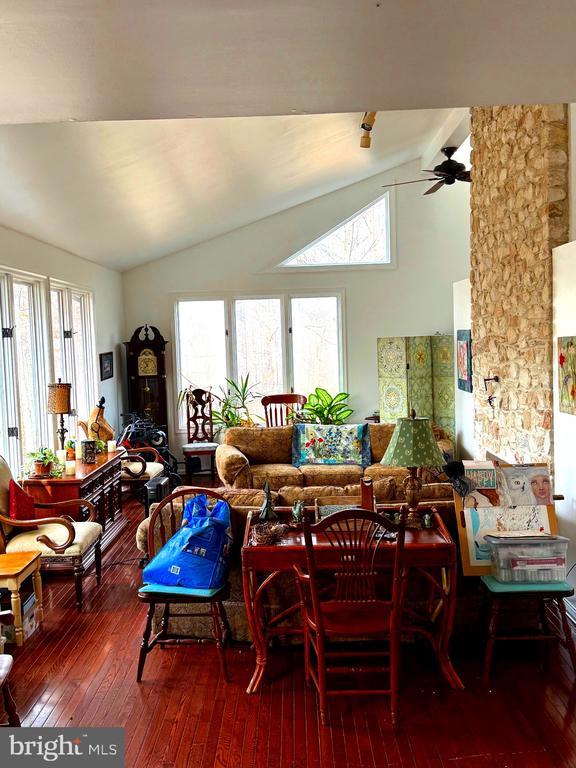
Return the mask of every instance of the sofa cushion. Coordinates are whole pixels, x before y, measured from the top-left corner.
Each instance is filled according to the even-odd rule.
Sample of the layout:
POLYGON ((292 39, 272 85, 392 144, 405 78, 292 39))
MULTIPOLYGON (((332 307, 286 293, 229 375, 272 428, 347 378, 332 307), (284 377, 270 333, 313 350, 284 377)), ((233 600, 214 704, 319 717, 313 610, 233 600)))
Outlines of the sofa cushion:
POLYGON ((281 506, 292 506, 297 501, 302 501, 307 505, 312 505, 317 498, 323 498, 333 496, 340 496, 344 494, 343 488, 339 486, 324 485, 326 486, 309 486, 303 487, 289 486, 285 486, 279 489, 278 496, 278 504, 281 506))
MULTIPOLYGON (((394 500, 396 497, 396 480, 392 477, 374 481, 372 485, 373 489, 374 497, 377 503, 381 503, 394 500)), ((346 485, 344 489, 344 495, 357 496, 361 496, 361 485, 359 484, 346 485)))
POLYGON ((374 481, 391 478, 395 478, 397 484, 402 482, 404 478, 408 475, 407 469, 402 467, 396 467, 386 466, 379 463, 371 465, 365 469, 364 474, 365 477, 370 478, 374 481))
POLYGON ((354 483, 359 483, 363 475, 363 467, 355 465, 304 465, 299 467, 304 479, 304 486, 320 486, 324 485, 337 486, 344 486, 354 483))
MULTIPOLYGON (((37 551, 41 552, 43 557, 62 556, 56 553, 45 544, 37 541, 37 536, 46 535, 56 543, 62 543, 68 538, 68 531, 61 525, 54 523, 39 526, 33 530, 13 535, 7 543, 6 548, 6 553, 37 551)), ((74 522, 73 523, 75 531, 74 542, 64 551, 63 556, 81 555, 93 545, 102 533, 102 527, 99 523, 86 521, 82 522, 74 522)))
POLYGON ((395 423, 371 423, 368 428, 371 452, 371 461, 375 464, 380 462, 387 448, 395 428, 395 423))
POLYGON ((350 424, 334 425, 301 423, 294 426, 293 438, 292 463, 298 467, 306 464, 323 465, 364 465, 369 463, 369 446, 368 442, 366 424, 350 424))
POLYGON ((299 469, 290 464, 278 463, 268 463, 264 464, 256 464, 251 467, 253 488, 258 489, 262 489, 267 479, 271 490, 278 491, 282 486, 291 485, 300 486, 304 485, 304 479, 302 474, 299 469))
POLYGON ((258 427, 231 427, 225 431, 223 440, 225 444, 234 446, 245 455, 251 464, 291 464, 292 437, 293 427, 289 426, 262 428, 258 427))

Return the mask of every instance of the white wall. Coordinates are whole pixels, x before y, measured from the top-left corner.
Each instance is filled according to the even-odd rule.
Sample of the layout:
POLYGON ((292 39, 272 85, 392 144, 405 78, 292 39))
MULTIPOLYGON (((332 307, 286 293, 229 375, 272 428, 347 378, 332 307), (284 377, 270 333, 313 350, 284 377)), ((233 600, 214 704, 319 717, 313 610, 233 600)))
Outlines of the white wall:
POLYGON ((106 397, 106 417, 113 426, 119 426, 118 416, 121 409, 121 393, 122 359, 119 353, 119 346, 123 339, 124 320, 122 301, 122 278, 121 274, 99 266, 93 263, 14 231, 0 227, 0 265, 16 268, 36 274, 66 281, 90 290, 94 292, 94 301, 96 353, 114 351, 114 378, 101 383, 97 375, 98 393, 106 397))
MULTIPOLYGON (((553 256, 553 310, 554 336, 553 359, 554 391, 554 462, 555 472, 554 491, 565 496, 565 500, 556 503, 560 532, 570 538, 569 559, 570 565, 576 561, 576 454, 574 437, 576 433, 576 415, 559 412, 558 364, 558 349, 557 340, 559 336, 576 336, 576 241, 554 249, 553 256)), ((576 585, 576 568, 571 575, 571 582, 576 585)))
MULTIPOLYGON (((460 460, 477 458, 477 448, 474 438, 474 409, 473 394, 459 389, 457 382, 457 373, 455 369, 455 400, 456 422, 456 455, 460 460)), ((454 349, 454 358, 457 359, 456 338, 456 330, 467 330, 471 328, 471 289, 470 278, 456 282, 453 286, 454 349)))
MULTIPOLYGON (((173 341, 173 308, 175 297, 184 293, 221 292, 267 292, 281 290, 344 289, 347 357, 347 386, 352 395, 351 401, 359 421, 378 407, 376 340, 379 335, 427 335, 437 332, 452 332, 452 283, 469 275, 469 188, 465 183, 446 188, 431 196, 423 196, 427 184, 416 184, 397 188, 394 194, 397 268, 392 270, 351 270, 314 273, 275 273, 268 270, 382 194, 381 186, 392 181, 419 178, 419 163, 415 162, 334 192, 175 254, 131 270, 124 275, 124 297, 126 308, 126 329, 129 336, 135 327, 146 322, 157 325, 166 337, 173 341)), ((173 354, 169 358, 169 403, 175 400, 175 386, 172 378, 173 354)))

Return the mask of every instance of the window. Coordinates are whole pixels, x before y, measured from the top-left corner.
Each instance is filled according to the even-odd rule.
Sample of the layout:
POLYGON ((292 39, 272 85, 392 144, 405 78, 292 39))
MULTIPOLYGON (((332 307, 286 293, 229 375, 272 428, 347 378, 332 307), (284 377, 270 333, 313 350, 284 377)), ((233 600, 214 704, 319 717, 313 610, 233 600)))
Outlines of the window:
MULTIPOLYGON (((0 323, 3 330, 0 342, 0 453, 5 457, 15 473, 24 465, 27 453, 45 445, 54 446, 56 423, 46 412, 47 400, 47 384, 59 377, 73 384, 73 407, 81 408, 83 417, 95 401, 95 359, 91 293, 65 286, 53 287, 48 278, 26 275, 13 271, 0 271, 0 323)), ((71 419, 70 432, 74 432, 75 424, 71 419)))
POLYGON ((375 202, 366 207, 283 262, 280 266, 287 268, 344 267, 368 265, 391 265, 390 234, 390 216, 389 193, 387 192, 375 202))
POLYGON ((293 369, 294 391, 307 394, 320 385, 333 394, 340 390, 340 352, 339 299, 334 296, 325 296, 321 297, 296 297, 291 299, 291 314, 293 369))
MULTIPOLYGON (((307 395, 317 386, 322 386, 334 393, 344 387, 342 344, 341 295, 319 296, 252 296, 178 300, 175 306, 177 390, 191 385, 211 390, 217 394, 227 378, 237 379, 249 375, 249 383, 255 385, 260 395, 294 391, 307 395)), ((185 429, 185 415, 182 409, 179 416, 179 428, 185 429)), ((257 404, 251 410, 254 414, 263 415, 257 404)))
POLYGON ((95 351, 92 312, 92 298, 90 293, 51 281, 50 300, 54 378, 73 384, 71 394, 73 414, 69 419, 68 429, 72 435, 77 432, 77 417, 85 418, 96 403, 95 351))
MULTIPOLYGON (((177 350, 177 391, 190 387, 208 389, 217 393, 226 385, 227 369, 226 328, 226 306, 223 300, 186 300, 177 302, 176 326, 177 350)), ((179 428, 185 428, 185 415, 182 408, 179 414, 179 428)))

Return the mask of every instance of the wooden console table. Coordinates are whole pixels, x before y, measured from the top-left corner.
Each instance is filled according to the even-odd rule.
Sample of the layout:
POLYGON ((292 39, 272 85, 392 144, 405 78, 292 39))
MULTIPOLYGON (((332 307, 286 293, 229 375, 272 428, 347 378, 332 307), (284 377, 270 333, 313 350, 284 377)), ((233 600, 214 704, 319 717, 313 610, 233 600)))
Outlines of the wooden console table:
MULTIPOLYGON (((452 688, 460 690, 464 687, 450 660, 449 645, 455 614, 457 563, 456 547, 439 514, 434 512, 434 528, 426 530, 407 529, 405 541, 405 561, 409 568, 407 595, 411 594, 412 581, 418 577, 429 588, 424 610, 414 610, 411 605, 404 606, 403 631, 422 634, 429 640, 438 659, 442 673, 452 688)), ((243 586, 248 621, 256 653, 256 666, 246 693, 254 693, 259 689, 267 664, 269 640, 274 636, 301 633, 301 628, 282 626, 281 622, 300 609, 298 604, 292 606, 267 620, 263 602, 267 588, 282 573, 291 572, 295 563, 306 567, 306 557, 302 531, 291 530, 275 544, 252 544, 250 540, 252 513, 248 514, 242 551, 243 586)), ((335 550, 325 538, 317 537, 317 560, 330 567, 335 550)), ((395 543, 389 542, 379 548, 382 555, 393 562, 395 543)))
MULTIPOLYGON (((113 454, 103 453, 97 455, 95 464, 85 464, 77 459, 75 475, 64 475, 60 478, 49 477, 45 479, 33 477, 23 480, 23 486, 36 502, 46 503, 63 501, 73 499, 84 499, 93 503, 97 510, 98 520, 103 529, 102 546, 103 550, 115 539, 126 523, 121 514, 122 508, 121 479, 121 461, 122 451, 113 454)), ((81 510, 73 508, 70 513, 76 520, 81 520, 81 510)), ((38 517, 50 517, 50 510, 42 509, 36 512, 38 517)))

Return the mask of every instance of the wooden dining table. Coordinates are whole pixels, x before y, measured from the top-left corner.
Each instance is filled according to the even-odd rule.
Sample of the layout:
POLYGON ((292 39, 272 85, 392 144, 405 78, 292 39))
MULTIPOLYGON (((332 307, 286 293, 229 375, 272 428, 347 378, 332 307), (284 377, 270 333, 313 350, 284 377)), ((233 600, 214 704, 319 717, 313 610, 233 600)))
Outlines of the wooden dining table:
MULTIPOLYGON (((408 585, 402 623, 402 633, 423 635, 431 644, 439 663, 442 674, 453 689, 464 689, 463 685, 450 659, 449 648, 456 606, 457 555, 456 546, 439 514, 432 509, 433 527, 421 530, 407 529, 405 539, 405 562, 408 568, 408 585), (412 601, 411 596, 418 592, 418 600, 412 601), (416 584, 419 579, 424 588, 416 584)), ((292 528, 272 544, 252 543, 251 528, 258 521, 249 512, 242 547, 243 588, 248 620, 255 651, 255 668, 246 693, 256 693, 259 689, 267 667, 269 642, 274 636, 302 634, 301 626, 286 626, 282 623, 300 611, 298 602, 283 608, 268 618, 264 609, 267 591, 281 575, 292 571, 295 564, 306 567, 306 555, 302 529, 292 528)), ((317 563, 320 568, 337 567, 340 555, 322 534, 314 538, 317 563)), ((382 560, 393 565, 396 542, 391 540, 380 546, 382 560)))

